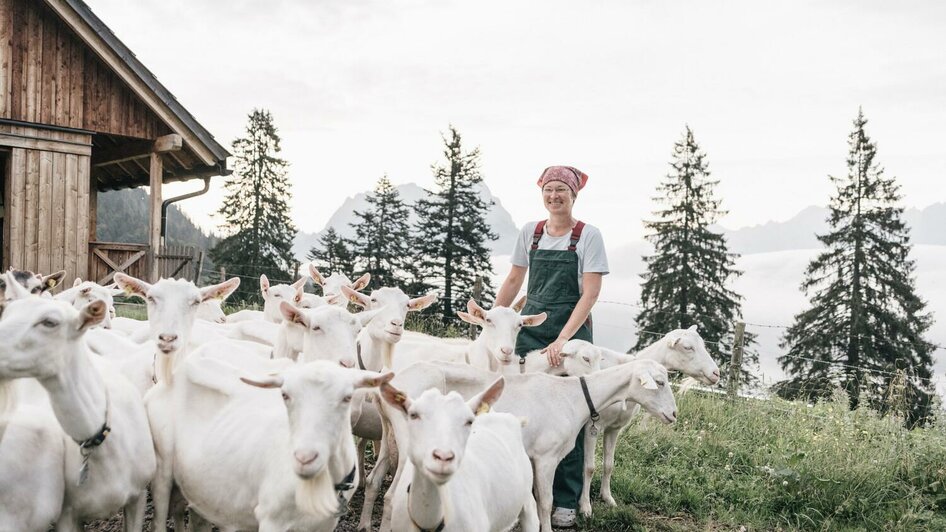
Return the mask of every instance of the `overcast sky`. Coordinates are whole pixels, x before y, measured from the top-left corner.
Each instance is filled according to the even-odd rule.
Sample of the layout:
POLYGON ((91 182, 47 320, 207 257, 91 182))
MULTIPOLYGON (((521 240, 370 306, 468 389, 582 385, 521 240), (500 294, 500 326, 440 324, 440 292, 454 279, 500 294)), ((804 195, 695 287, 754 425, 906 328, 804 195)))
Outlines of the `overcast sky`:
MULTIPOLYGON (((517 1, 412 1, 86 0, 93 10, 225 147, 243 131, 248 113, 256 106, 273 111, 294 185, 293 216, 300 230, 318 231, 346 197, 368 189, 386 172, 395 184, 413 182, 432 187, 430 165, 441 158, 440 132, 453 123, 469 146, 481 147, 484 179, 519 224, 544 215, 535 179, 546 165, 573 164, 591 177, 576 206, 576 216, 601 227, 609 247, 641 237, 641 219, 650 215, 655 186, 666 173, 672 146, 689 123, 707 156, 728 216, 721 223, 731 228, 789 218, 807 205, 825 204, 832 191, 827 175, 845 172, 846 138, 859 105, 863 105, 882 165, 901 183, 906 207, 922 207, 946 199, 946 2, 818 1, 807 2, 517 1)), ((219 178, 212 194, 184 202, 184 208, 206 227, 222 199, 219 178)), ((197 188, 197 184, 170 186, 172 193, 197 188)))

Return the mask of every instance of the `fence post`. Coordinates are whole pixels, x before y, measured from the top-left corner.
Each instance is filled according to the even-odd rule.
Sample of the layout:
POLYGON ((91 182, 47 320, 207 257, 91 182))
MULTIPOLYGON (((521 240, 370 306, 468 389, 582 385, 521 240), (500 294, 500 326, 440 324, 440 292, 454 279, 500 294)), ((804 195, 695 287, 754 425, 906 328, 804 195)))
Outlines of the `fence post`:
POLYGON ((730 368, 730 372, 727 390, 728 397, 734 398, 738 395, 738 391, 741 377, 745 323, 741 321, 735 324, 735 331, 730 368))
MULTIPOLYGON (((473 291, 473 298, 479 305, 482 298, 483 287, 483 283, 482 276, 478 276, 475 280, 473 291)), ((469 336, 471 339, 475 339, 477 335, 477 327, 473 324, 469 324, 469 336)))
POLYGON ((226 268, 222 266, 219 268, 220 282, 222 282, 226 281, 226 268))

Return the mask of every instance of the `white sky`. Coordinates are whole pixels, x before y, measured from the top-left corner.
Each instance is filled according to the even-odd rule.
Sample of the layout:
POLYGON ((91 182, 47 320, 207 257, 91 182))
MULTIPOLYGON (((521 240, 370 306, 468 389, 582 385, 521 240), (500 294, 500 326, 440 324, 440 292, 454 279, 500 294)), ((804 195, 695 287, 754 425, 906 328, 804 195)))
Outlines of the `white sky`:
MULTIPOLYGON (((906 207, 923 207, 946 198, 946 140, 946 2, 819 1, 815 2, 505 1, 414 0, 262 1, 236 0, 86 0, 93 10, 225 147, 241 132, 252 107, 270 108, 279 128, 294 187, 293 216, 301 230, 317 232, 346 197, 368 189, 386 172, 395 184, 413 181, 431 187, 430 164, 440 159, 440 133, 450 122, 459 128, 469 146, 481 146, 485 180, 519 224, 544 215, 535 179, 548 164, 573 164, 590 175, 589 185, 580 195, 575 214, 602 229, 609 247, 641 237, 641 219, 650 215, 655 186, 666 172, 672 146, 688 122, 706 153, 728 215, 721 223, 731 228, 789 218, 805 206, 825 203, 832 190, 827 174, 843 174, 847 135, 858 106, 863 104, 882 165, 901 182, 906 207)), ((205 227, 222 200, 219 179, 211 194, 182 204, 205 227)), ((196 188, 198 184, 172 186, 170 195, 196 188)))

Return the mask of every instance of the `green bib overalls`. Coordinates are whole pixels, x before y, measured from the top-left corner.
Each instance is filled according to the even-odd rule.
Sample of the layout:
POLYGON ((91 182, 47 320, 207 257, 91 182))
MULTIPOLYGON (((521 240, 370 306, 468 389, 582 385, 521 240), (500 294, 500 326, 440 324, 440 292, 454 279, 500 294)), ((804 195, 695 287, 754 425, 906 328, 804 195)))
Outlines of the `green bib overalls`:
MULTIPOLYGON (((521 314, 535 314, 546 312, 548 316, 543 325, 522 328, 517 338, 516 355, 523 356, 530 351, 544 348, 557 339, 580 299, 580 289, 578 275, 578 256, 575 250, 585 224, 579 221, 572 231, 569 248, 565 250, 540 250, 537 245, 544 233, 545 220, 536 225, 529 257, 529 277, 527 291, 527 302, 521 314)), ((583 483, 583 450, 584 428, 577 437, 574 449, 562 460, 556 471, 553 486, 553 503, 555 507, 577 509, 583 483)), ((592 332, 589 320, 583 324, 571 338, 592 341, 592 332)))

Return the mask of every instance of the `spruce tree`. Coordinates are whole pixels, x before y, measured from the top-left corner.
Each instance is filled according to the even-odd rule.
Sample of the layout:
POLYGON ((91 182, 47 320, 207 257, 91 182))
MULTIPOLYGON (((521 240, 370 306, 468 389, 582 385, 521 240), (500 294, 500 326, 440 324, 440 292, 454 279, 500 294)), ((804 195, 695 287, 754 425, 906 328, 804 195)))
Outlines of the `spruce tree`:
POLYGON ((418 218, 415 247, 419 255, 419 285, 441 290, 441 310, 445 321, 452 319, 458 302, 464 302, 473 295, 477 278, 482 278, 481 304, 489 305, 494 295, 491 279, 492 268, 487 243, 498 238, 485 220, 492 203, 485 201, 478 192, 477 186, 482 180, 479 161, 480 153, 478 147, 464 152, 460 133, 451 125, 447 136, 443 136, 445 163, 432 165, 437 191, 427 191, 426 197, 418 201, 415 207, 418 218))
POLYGON ((289 280, 296 264, 291 248, 297 231, 290 217, 289 203, 292 189, 287 174, 288 162, 278 157, 280 150, 280 139, 270 111, 255 109, 249 115, 245 135, 232 143, 235 161, 234 176, 225 183, 226 195, 223 205, 218 212, 226 219, 222 228, 227 235, 210 252, 213 262, 231 273, 244 276, 237 297, 259 299, 258 277, 264 273, 275 283, 289 280))
POLYGON ((915 265, 909 257, 911 247, 908 229, 903 222, 898 187, 893 177, 887 177, 876 159, 877 148, 865 131, 867 121, 860 109, 848 142, 847 176, 830 178, 838 188, 830 203, 830 232, 817 238, 826 246, 808 266, 801 289, 810 295, 810 308, 797 315, 784 337, 782 347, 789 351, 778 360, 792 379, 777 386, 778 394, 789 398, 802 397, 809 399, 828 396, 837 385, 848 393, 852 409, 865 403, 883 410, 889 403, 885 399, 897 372, 905 373, 908 420, 912 425, 927 417, 933 390, 930 384, 932 346, 922 338, 933 321, 916 292, 913 276, 915 265))
MULTIPOLYGON (((706 342, 719 342, 718 349, 708 347, 722 367, 731 361, 733 324, 741 315, 740 302, 742 298, 726 285, 742 272, 735 269, 736 254, 730 253, 724 236, 709 229, 725 212, 713 192, 718 181, 710 177, 706 156, 695 140, 691 129, 687 126, 683 138, 674 145, 670 171, 657 189, 658 196, 653 199, 664 207, 653 213, 658 219, 644 222, 649 234, 645 237, 654 247, 653 255, 643 257, 648 270, 642 274, 641 310, 635 321, 639 332, 634 350, 640 350, 658 340, 657 334, 697 324, 699 333, 706 342)), ((746 383, 752 380, 752 374, 746 369, 746 362, 757 364, 757 356, 745 351, 742 379, 746 383)), ((745 344, 752 343, 754 336, 746 333, 745 344)))
POLYGON ((333 227, 329 227, 319 239, 318 245, 312 247, 307 255, 308 260, 312 261, 319 270, 326 275, 337 272, 350 276, 355 273, 355 262, 353 254, 345 240, 337 233, 333 227))
POLYGON ((364 212, 354 211, 357 221, 351 225, 355 231, 356 237, 350 241, 351 248, 356 258, 356 267, 359 273, 370 273, 373 282, 378 286, 402 286, 410 277, 412 258, 410 226, 409 218, 411 210, 404 203, 398 191, 386 175, 379 179, 373 192, 367 195, 368 208, 364 212))

